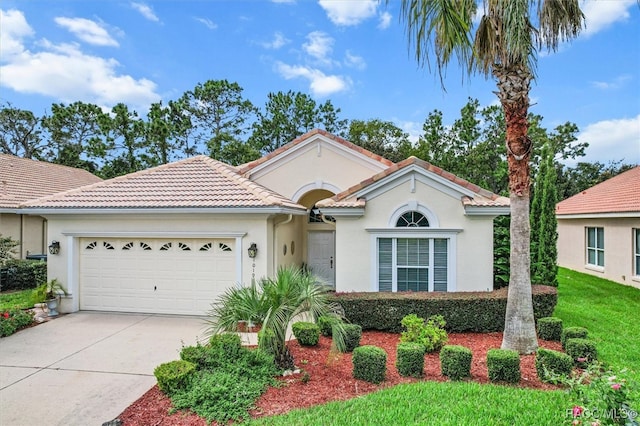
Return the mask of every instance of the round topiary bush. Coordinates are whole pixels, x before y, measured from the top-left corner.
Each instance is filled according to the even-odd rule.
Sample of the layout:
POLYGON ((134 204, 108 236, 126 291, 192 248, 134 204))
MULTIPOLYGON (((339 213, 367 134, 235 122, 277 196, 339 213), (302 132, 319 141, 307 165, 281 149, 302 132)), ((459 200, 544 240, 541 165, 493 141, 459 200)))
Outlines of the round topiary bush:
POLYGON ((292 327, 292 331, 299 344, 303 346, 313 346, 317 345, 319 341, 320 331, 320 327, 314 323, 308 322, 304 322, 300 321, 293 324, 292 327))
POLYGON ((588 330, 583 327, 568 327, 562 330, 561 339, 562 346, 566 351, 566 340, 573 338, 581 338, 585 339, 588 338, 588 330))
POLYGON ((351 352, 359 346, 362 333, 362 326, 355 324, 343 324, 344 334, 345 352, 351 352))
POLYGON ((562 352, 541 348, 539 348, 536 353, 535 361, 535 365, 538 378, 542 381, 556 384, 558 377, 566 378, 571 374, 574 363, 572 357, 562 352))
POLYGON ((452 380, 459 380, 470 376, 472 353, 470 349, 459 345, 445 345, 440 352, 441 371, 443 375, 448 377, 452 380))
POLYGON ((370 345, 366 345, 355 348, 353 351, 352 361, 353 365, 353 377, 365 381, 376 384, 380 383, 385 380, 386 372, 387 353, 381 348, 370 345))
POLYGON ((321 334, 326 337, 332 337, 332 326, 342 321, 337 317, 335 316, 325 315, 322 316, 318 317, 316 323, 320 329, 321 334))
POLYGON ((551 341, 560 341, 561 339, 563 327, 563 323, 561 319, 556 317, 546 317, 538 319, 537 326, 538 337, 541 339, 551 341))
POLYGON ((576 366, 585 367, 589 364, 597 360, 597 351, 595 343, 591 340, 582 338, 571 338, 566 340, 566 352, 569 357, 570 355, 576 366))
POLYGON ((487 359, 488 375, 490 380, 496 382, 518 383, 521 379, 520 362, 520 357, 518 352, 514 350, 500 349, 490 349, 487 353, 487 359))
POLYGON ((402 342, 398 344, 397 349, 396 368, 401 376, 422 377, 423 374, 425 350, 424 345, 412 342, 402 342))
POLYGON ((180 390, 185 389, 190 383, 191 379, 195 373, 196 367, 194 363, 182 360, 177 360, 161 364, 154 369, 154 374, 157 380, 159 389, 164 393, 170 396, 180 390))

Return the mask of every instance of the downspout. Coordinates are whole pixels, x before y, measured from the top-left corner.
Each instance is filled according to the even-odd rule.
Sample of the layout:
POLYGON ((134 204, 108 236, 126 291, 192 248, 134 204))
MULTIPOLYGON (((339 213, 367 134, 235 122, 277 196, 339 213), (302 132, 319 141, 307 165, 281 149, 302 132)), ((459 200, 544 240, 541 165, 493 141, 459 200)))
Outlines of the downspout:
POLYGON ((283 221, 278 223, 274 223, 273 240, 273 245, 272 250, 273 256, 273 269, 274 273, 277 272, 277 260, 276 262, 277 254, 277 228, 283 225, 287 224, 291 222, 293 218, 293 214, 289 214, 287 219, 283 221))

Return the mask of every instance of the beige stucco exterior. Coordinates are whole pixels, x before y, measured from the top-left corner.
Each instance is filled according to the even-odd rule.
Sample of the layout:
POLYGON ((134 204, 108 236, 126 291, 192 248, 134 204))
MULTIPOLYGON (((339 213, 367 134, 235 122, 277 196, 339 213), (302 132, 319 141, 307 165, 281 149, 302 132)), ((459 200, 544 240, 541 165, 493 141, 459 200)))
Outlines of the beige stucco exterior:
POLYGON ((563 267, 614 281, 620 283, 640 288, 640 276, 634 275, 633 266, 633 235, 634 229, 640 229, 640 217, 633 218, 615 217, 596 217, 590 218, 564 218, 558 215, 558 264, 563 267), (587 227, 604 227, 604 267, 599 267, 587 264, 586 231, 587 227))
POLYGON ((0 234, 6 237, 10 237, 20 243, 16 248, 16 257, 23 259, 30 254, 47 254, 46 233, 46 221, 43 217, 39 216, 26 215, 13 213, 0 213, 0 234))

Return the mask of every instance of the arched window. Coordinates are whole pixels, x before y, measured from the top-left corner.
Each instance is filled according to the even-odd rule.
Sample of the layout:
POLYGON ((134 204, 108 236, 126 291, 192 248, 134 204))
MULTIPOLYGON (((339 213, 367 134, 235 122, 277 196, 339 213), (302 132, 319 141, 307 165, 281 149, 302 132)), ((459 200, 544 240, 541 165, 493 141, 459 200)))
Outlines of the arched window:
POLYGON ((430 227, 429 222, 427 218, 421 213, 417 211, 408 211, 400 216, 396 222, 396 227, 430 227))

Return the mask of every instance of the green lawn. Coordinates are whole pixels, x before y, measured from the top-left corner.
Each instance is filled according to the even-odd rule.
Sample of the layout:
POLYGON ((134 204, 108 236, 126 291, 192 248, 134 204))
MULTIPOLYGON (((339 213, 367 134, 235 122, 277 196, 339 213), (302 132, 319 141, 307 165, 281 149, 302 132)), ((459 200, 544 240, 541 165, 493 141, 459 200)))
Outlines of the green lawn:
MULTIPOLYGON (((562 425, 567 419, 565 410, 570 407, 569 395, 562 391, 541 391, 472 383, 451 383, 421 382, 415 384, 401 385, 347 401, 331 403, 302 410, 296 410, 284 415, 250 421, 251 425, 352 425, 375 424, 432 425, 562 425)), ((561 268, 559 272, 559 301, 554 314, 562 319, 565 326, 583 326, 589 330, 591 338, 596 341, 601 360, 617 368, 627 367, 634 369, 628 376, 640 383, 640 322, 637 317, 640 310, 640 290, 561 268)))
POLYGON ((24 309, 33 307, 32 297, 31 297, 33 290, 29 289, 27 290, 7 292, 5 293, 0 293, 0 311, 4 311, 9 309, 14 308, 24 309))

